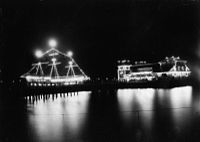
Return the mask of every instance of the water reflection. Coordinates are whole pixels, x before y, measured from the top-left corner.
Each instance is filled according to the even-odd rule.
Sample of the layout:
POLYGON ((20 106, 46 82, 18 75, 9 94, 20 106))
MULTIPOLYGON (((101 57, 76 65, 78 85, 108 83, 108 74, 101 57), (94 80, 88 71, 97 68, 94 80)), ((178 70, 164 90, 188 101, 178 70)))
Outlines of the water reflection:
POLYGON ((187 107, 191 107, 192 95, 192 87, 188 86, 187 87, 181 88, 175 88, 170 90, 168 96, 170 99, 172 109, 173 108, 187 107))
POLYGON ((117 93, 117 97, 118 97, 119 104, 121 111, 125 111, 142 110, 151 110, 153 106, 153 100, 155 93, 154 94, 155 90, 153 89, 119 89, 117 93))
MULTIPOLYGON (((153 99, 155 94, 155 90, 153 89, 119 89, 117 93, 118 101, 119 101, 119 105, 122 117, 127 125, 129 126, 132 120, 133 122, 133 120, 137 121, 141 120, 141 123, 145 126, 149 128, 150 128, 152 119, 152 113, 154 112, 150 111, 153 109, 153 99), (142 111, 147 111, 144 113, 140 112, 142 111), (145 118, 146 119, 141 119, 141 118, 145 118), (144 117, 141 117, 142 116, 144 117)), ((138 122, 136 123, 140 124, 138 122)))
POLYGON ((190 121, 191 116, 192 112, 191 114, 192 100, 192 88, 190 87, 185 87, 184 89, 180 88, 177 88, 170 90, 169 97, 170 97, 171 107, 177 109, 173 109, 172 114, 174 125, 176 128, 187 126, 190 121))
POLYGON ((130 89, 108 90, 104 90, 89 92, 68 93, 39 95, 37 96, 30 96, 26 98, 27 104, 28 116, 29 128, 34 141, 92 141, 132 141, 143 138, 154 141, 156 139, 162 140, 164 137, 172 138, 172 133, 178 132, 182 133, 192 122, 191 118, 192 112, 191 110, 194 103, 192 93, 192 88, 188 86, 187 87, 183 87, 171 89, 130 89))
POLYGON ((185 125, 190 122, 189 118, 191 114, 192 98, 192 88, 188 86, 187 87, 183 87, 171 89, 122 89, 118 90, 117 95, 119 103, 119 106, 123 120, 129 125, 131 121, 135 121, 138 120, 138 124, 142 128, 149 132, 148 133, 153 129, 158 122, 163 123, 169 124, 170 128, 171 126, 178 127, 183 127, 183 125, 185 125), (159 118, 166 119, 166 121, 162 121, 158 120, 161 119, 159 118))
POLYGON ((159 105, 159 107, 164 108, 174 108, 187 107, 191 107, 192 95, 192 87, 188 86, 187 87, 183 87, 171 89, 119 89, 117 93, 118 98, 119 102, 120 109, 124 111, 143 110, 150 110, 155 109, 156 105, 155 107, 154 104, 159 105), (157 99, 156 101, 155 103, 155 99, 157 99))
POLYGON ((67 139, 70 140, 70 139, 75 137, 76 138, 78 134, 82 132, 82 126, 85 120, 85 113, 87 113, 88 102, 90 95, 91 92, 78 92, 78 94, 61 94, 63 95, 57 94, 57 97, 53 94, 45 95, 41 96, 37 96, 37 98, 32 97, 28 98, 29 102, 34 102, 32 103, 28 103, 27 105, 29 112, 29 118, 30 126, 33 130, 34 134, 37 139, 36 141, 63 141, 67 133, 67 139), (32 98, 35 101, 31 101, 32 98))

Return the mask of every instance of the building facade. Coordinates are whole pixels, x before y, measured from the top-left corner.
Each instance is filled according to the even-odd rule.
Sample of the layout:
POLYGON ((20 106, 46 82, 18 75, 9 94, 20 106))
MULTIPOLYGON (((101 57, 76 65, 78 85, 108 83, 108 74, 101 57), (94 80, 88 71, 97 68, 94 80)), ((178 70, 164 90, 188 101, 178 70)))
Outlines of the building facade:
POLYGON ((149 81, 156 80, 160 78, 169 77, 177 78, 188 77, 190 74, 191 73, 189 67, 187 66, 187 62, 186 60, 182 60, 178 57, 177 57, 171 56, 173 57, 167 57, 163 60, 155 63, 148 63, 145 61, 134 62, 134 64, 131 64, 129 60, 125 60, 119 61, 117 62, 119 63, 117 72, 118 76, 118 81, 128 82, 135 81, 149 81))

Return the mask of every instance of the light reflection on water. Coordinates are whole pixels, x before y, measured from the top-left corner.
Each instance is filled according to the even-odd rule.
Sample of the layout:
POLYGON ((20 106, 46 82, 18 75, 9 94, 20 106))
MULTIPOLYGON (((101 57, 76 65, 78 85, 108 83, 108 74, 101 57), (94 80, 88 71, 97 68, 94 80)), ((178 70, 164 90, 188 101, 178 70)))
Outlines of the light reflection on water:
POLYGON ((137 117, 138 121, 143 128, 150 131, 152 130, 152 126, 154 123, 157 109, 161 109, 161 111, 168 113, 167 117, 171 117, 172 120, 175 127, 184 125, 189 119, 188 117, 190 116, 192 103, 192 88, 187 86, 187 87, 176 88, 172 89, 124 89, 118 90, 117 95, 119 103, 120 109, 123 113, 121 113, 122 117, 127 124, 129 125, 132 120, 136 117, 137 117), (135 112, 135 116, 132 116, 133 112, 135 112), (177 109, 168 110, 172 108, 176 108, 177 109))
MULTIPOLYGON (((180 87, 182 88, 166 89, 120 89, 116 91, 116 94, 112 93, 104 95, 92 92, 78 92, 77 94, 69 95, 65 94, 49 95, 42 95, 38 97, 30 97, 27 100, 27 104, 29 123, 31 129, 34 134, 34 138, 38 141, 62 141, 69 140, 82 141, 83 137, 90 137, 89 133, 91 128, 95 131, 103 131, 107 129, 106 124, 112 123, 111 120, 106 120, 105 125, 99 126, 97 127, 99 128, 89 127, 95 125, 92 123, 97 123, 103 119, 94 117, 90 112, 100 113, 101 115, 101 111, 108 109, 112 109, 112 106, 116 105, 119 116, 115 115, 119 121, 119 127, 123 128, 125 132, 129 130, 125 128, 136 127, 131 124, 136 122, 136 126, 141 128, 150 133, 155 129, 157 121, 161 121, 165 125, 169 125, 169 127, 181 127, 185 125, 190 121, 189 118, 191 112, 192 100, 192 87, 180 87), (103 103, 104 99, 109 98, 107 95, 115 95, 112 97, 116 98, 116 103, 103 103), (95 104, 97 99, 101 99, 100 103, 95 104), (90 123, 91 118, 97 119, 91 122, 90 123), (102 107, 104 109, 98 109, 102 107), (90 126, 87 126, 89 122, 90 126), (121 124, 125 126, 122 127, 121 124), (162 120, 158 119, 162 118, 162 120)), ((113 115, 113 114, 109 110, 109 115, 113 115)), ((105 116, 98 115, 98 117, 103 117, 105 116)), ((116 110, 112 112, 116 113, 116 110)))
MULTIPOLYGON (((153 99, 155 94, 155 90, 153 89, 119 89, 117 93, 117 96, 119 104, 120 111, 122 112, 121 115, 127 125, 129 125, 131 121, 133 121, 136 117, 136 119, 140 119, 142 122, 146 127, 150 127, 152 119, 152 111, 148 111, 153 109, 153 99), (149 112, 147 112, 143 114, 145 118, 145 120, 140 118, 139 118, 138 114, 140 110, 145 110, 149 112), (134 112, 136 113, 133 113, 134 112)), ((142 115, 142 113, 139 114, 142 115)))
POLYGON ((192 88, 190 87, 185 87, 185 89, 177 88, 173 88, 175 89, 170 90, 169 96, 172 108, 176 108, 178 109, 174 109, 171 113, 172 113, 173 123, 175 127, 185 126, 189 124, 187 124, 190 120, 191 113, 192 101, 192 88), (185 109, 180 109, 183 108, 185 109))
POLYGON ((153 99, 155 94, 155 90, 153 89, 119 89, 117 93, 117 97, 118 97, 119 104, 121 111, 125 111, 142 110, 151 110, 153 106, 153 99))
POLYGON ((88 103, 90 95, 91 92, 79 92, 79 93, 75 95, 71 95, 67 97, 61 97, 57 94, 57 98, 52 99, 53 95, 51 93, 48 98, 44 103, 43 99, 39 99, 32 104, 28 104, 29 112, 31 112, 29 116, 29 121, 32 128, 33 126, 33 131, 35 134, 36 141, 63 141, 63 139, 66 135, 67 133, 69 141, 72 138, 77 136, 81 132, 83 123, 84 123, 88 107, 88 103))
POLYGON ((187 107, 191 107, 192 95, 192 88, 190 87, 186 87, 184 88, 175 88, 170 90, 169 95, 168 97, 170 98, 171 106, 172 108, 187 107))

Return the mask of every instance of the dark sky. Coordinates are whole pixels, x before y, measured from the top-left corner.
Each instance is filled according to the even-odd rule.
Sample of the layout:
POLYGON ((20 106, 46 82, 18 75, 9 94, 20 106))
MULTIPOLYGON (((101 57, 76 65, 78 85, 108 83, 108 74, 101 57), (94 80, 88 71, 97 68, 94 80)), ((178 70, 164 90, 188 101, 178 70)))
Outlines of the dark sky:
POLYGON ((196 46, 198 40, 199 24, 198 26, 199 8, 199 2, 192 0, 115 0, 39 0, 32 3, 5 3, 1 9, 1 36, 1 64, 5 74, 11 78, 19 76, 29 70, 31 63, 35 61, 34 50, 38 48, 45 50, 47 49, 47 39, 54 36, 58 41, 58 49, 63 51, 72 50, 74 53, 74 58, 89 76, 99 76, 103 77, 116 75, 116 64, 118 59, 145 60, 150 62, 157 61, 167 56, 176 55, 186 59, 190 57, 190 53, 196 46))

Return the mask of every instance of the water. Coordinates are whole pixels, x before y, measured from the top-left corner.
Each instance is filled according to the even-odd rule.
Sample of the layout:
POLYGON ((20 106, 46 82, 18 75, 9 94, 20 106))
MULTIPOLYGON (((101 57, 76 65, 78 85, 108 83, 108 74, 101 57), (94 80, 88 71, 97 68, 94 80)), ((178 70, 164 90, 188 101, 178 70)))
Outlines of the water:
POLYGON ((18 103, 12 101, 8 104, 1 104, 2 108, 0 110, 1 114, 0 119, 0 141, 23 141, 21 140, 37 142, 64 142, 68 141, 77 142, 85 142, 124 141, 145 141, 149 142, 160 141, 197 141, 200 137, 200 100, 198 92, 196 92, 189 86, 170 89, 127 89, 96 91, 85 91, 73 93, 49 94, 43 94, 36 96, 27 97, 18 103))

